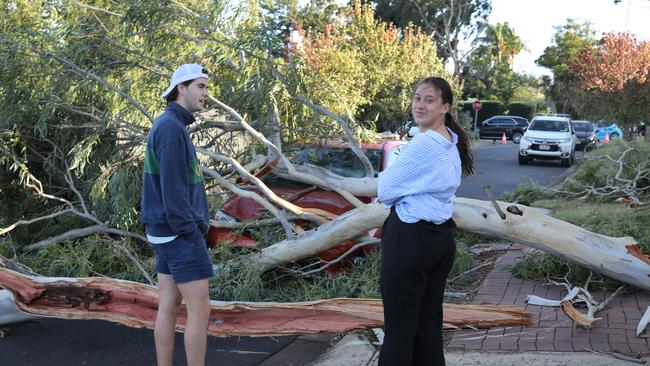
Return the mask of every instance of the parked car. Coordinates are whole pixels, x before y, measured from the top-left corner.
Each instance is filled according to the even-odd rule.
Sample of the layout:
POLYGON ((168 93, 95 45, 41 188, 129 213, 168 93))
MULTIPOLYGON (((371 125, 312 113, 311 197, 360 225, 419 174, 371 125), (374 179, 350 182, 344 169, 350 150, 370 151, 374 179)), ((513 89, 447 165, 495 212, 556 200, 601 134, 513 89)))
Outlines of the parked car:
POLYGON ((526 164, 534 159, 553 160, 560 160, 563 166, 568 167, 573 164, 575 155, 576 135, 572 126, 570 117, 563 115, 541 115, 534 117, 522 138, 519 146, 518 159, 519 164, 526 164))
POLYGON ((595 127, 590 121, 582 120, 576 120, 571 122, 573 128, 576 134, 576 149, 580 150, 589 151, 595 146, 596 142, 596 138, 595 127))
MULTIPOLYGON (((352 204, 337 193, 301 183, 283 179, 273 174, 271 168, 267 167, 256 174, 276 194, 292 203, 304 208, 317 208, 338 216, 352 209, 352 204)), ((318 166, 345 177, 361 178, 365 176, 365 170, 361 162, 345 143, 331 141, 318 145, 305 145, 295 146, 289 149, 286 154, 294 164, 309 164, 318 166)), ((231 196, 222 206, 216 216, 216 220, 233 222, 251 220, 261 216, 266 212, 264 208, 251 199, 238 196, 231 196)), ((375 143, 360 143, 361 147, 373 166, 376 176, 394 161, 407 141, 400 140, 382 140, 375 143)), ((249 231, 241 233, 228 229, 211 227, 208 236, 208 245, 214 246, 226 243, 236 246, 255 247, 256 243, 249 231)), ((323 260, 330 261, 337 258, 356 244, 352 240, 318 255, 323 260)), ((351 262, 342 261, 339 265, 334 265, 327 268, 329 273, 336 273, 351 262)), ((357 197, 365 204, 377 199, 374 197, 357 197)), ((367 235, 378 235, 377 229, 367 235)), ((358 250, 357 255, 363 254, 363 250, 358 250)))
POLYGON ((598 141, 603 141, 608 133, 610 140, 615 140, 623 137, 623 131, 618 127, 616 123, 611 123, 604 120, 599 120, 594 123, 596 128, 597 138, 598 141))
POLYGON ((524 117, 504 115, 497 115, 489 118, 481 123, 478 129, 479 131, 479 137, 482 139, 492 139, 494 140, 501 139, 504 133, 506 134, 506 138, 516 144, 520 142, 521 138, 529 126, 528 120, 524 117))

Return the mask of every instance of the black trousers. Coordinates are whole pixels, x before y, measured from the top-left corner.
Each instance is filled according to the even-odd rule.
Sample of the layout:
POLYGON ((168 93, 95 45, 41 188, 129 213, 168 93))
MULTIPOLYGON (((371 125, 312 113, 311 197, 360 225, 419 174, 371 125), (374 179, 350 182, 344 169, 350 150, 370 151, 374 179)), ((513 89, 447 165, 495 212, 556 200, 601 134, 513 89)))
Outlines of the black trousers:
POLYGON ((447 276, 453 264, 456 248, 452 233, 453 219, 439 225, 422 220, 416 223, 410 224, 401 221, 393 208, 383 227, 380 284, 381 293, 384 306, 385 336, 379 359, 379 366, 404 366, 408 365, 439 366, 445 365, 442 341, 442 329, 443 315, 442 304, 447 276))

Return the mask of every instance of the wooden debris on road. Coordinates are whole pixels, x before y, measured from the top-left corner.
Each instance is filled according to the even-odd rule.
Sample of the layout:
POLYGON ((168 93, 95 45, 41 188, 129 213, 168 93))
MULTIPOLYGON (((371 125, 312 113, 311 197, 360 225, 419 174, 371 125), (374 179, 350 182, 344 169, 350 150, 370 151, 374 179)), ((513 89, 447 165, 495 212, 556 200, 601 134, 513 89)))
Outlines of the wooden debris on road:
MULTIPOLYGON (((115 322, 137 328, 152 328, 156 317, 159 296, 157 288, 139 283, 108 278, 57 278, 26 275, 0 267, 0 285, 13 293, 16 305, 20 310, 29 314, 68 319, 99 319, 115 322)), ((214 336, 260 336, 328 332, 343 332, 355 329, 383 327, 383 308, 381 300, 340 298, 319 301, 288 303, 267 302, 263 303, 213 301, 208 332, 214 336)), ((483 305, 466 305, 444 304, 444 323, 447 328, 469 327, 480 328, 509 325, 520 326, 532 324, 532 315, 521 308, 483 305)), ((177 331, 183 331, 186 319, 186 307, 182 306, 178 316, 177 331)))

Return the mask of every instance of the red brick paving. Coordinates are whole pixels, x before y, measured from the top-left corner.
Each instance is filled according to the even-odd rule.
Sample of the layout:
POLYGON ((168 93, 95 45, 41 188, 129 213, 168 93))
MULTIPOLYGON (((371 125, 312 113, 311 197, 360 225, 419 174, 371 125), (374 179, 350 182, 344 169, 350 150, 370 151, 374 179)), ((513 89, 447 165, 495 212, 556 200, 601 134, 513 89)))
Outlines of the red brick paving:
MULTIPOLYGON (((614 351, 631 354, 650 355, 650 339, 636 337, 635 331, 638 322, 650 303, 650 292, 638 291, 622 295, 610 303, 606 309, 596 313, 596 317, 602 319, 594 323, 594 328, 589 331, 576 328, 574 323, 558 308, 543 306, 528 305, 525 301, 527 295, 534 295, 556 300, 561 299, 566 293, 563 287, 514 278, 508 270, 521 257, 524 246, 514 243, 510 250, 499 259, 472 301, 473 304, 512 305, 520 306, 533 314, 534 325, 522 327, 503 327, 479 330, 464 329, 455 331, 446 349, 453 350, 485 350, 530 351, 579 352, 589 349, 596 351, 614 351)), ((593 292, 594 297, 600 301, 609 294, 593 292)))

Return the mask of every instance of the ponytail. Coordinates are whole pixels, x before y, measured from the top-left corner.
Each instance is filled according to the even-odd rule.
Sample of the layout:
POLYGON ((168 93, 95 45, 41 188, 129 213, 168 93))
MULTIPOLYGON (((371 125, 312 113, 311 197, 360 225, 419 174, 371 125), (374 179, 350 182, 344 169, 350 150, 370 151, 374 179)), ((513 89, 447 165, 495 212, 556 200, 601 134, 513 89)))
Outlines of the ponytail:
POLYGON ((451 107, 453 104, 453 95, 450 84, 445 79, 438 77, 429 77, 419 82, 416 87, 426 83, 431 85, 441 92, 442 102, 450 104, 450 111, 445 114, 445 126, 458 135, 458 139, 457 148, 459 152, 462 168, 463 177, 474 173, 473 157, 470 147, 470 141, 468 133, 464 130, 458 121, 455 110, 451 107))

